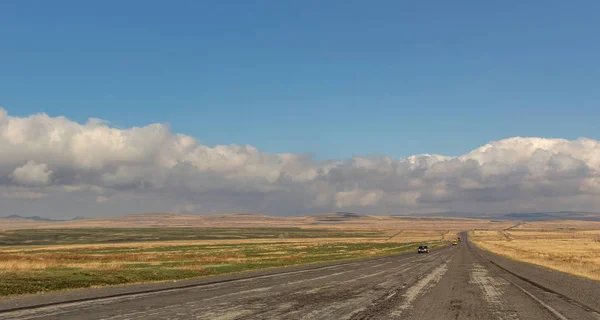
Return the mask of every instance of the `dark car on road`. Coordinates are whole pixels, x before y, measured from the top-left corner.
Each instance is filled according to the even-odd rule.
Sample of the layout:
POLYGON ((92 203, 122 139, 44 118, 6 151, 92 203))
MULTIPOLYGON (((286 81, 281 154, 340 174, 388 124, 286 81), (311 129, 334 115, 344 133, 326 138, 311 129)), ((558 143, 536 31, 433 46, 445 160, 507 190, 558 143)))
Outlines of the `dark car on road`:
POLYGON ((428 246, 419 246, 418 248, 418 252, 419 254, 422 253, 429 253, 429 249, 428 246))

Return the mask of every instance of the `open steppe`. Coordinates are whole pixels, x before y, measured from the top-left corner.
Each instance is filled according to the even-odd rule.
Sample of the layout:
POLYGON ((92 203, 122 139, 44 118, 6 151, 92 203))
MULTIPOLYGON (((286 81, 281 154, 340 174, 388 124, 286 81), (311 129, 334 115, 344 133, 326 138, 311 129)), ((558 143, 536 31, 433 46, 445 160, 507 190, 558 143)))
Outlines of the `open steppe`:
POLYGON ((0 219, 0 274, 5 280, 0 285, 0 295, 24 294, 66 289, 155 281, 167 281, 260 269, 346 259, 390 255, 410 250, 423 243, 433 247, 448 244, 461 231, 471 230, 471 241, 483 249, 515 259, 598 280, 600 273, 600 222, 582 221, 559 221, 523 222, 441 217, 405 216, 372 216, 349 213, 330 213, 296 217, 282 217, 253 214, 218 214, 196 215, 166 214, 146 214, 66 221, 39 221, 23 219, 0 219))
POLYGON ((34 221, 23 219, 0 219, 0 273, 5 280, 0 285, 0 295, 23 294, 65 289, 153 281, 163 281, 309 263, 388 255, 410 250, 423 243, 434 247, 455 238, 458 231, 464 228, 481 228, 498 229, 505 228, 511 224, 472 219, 423 217, 389 217, 369 216, 346 213, 335 213, 300 217, 281 217, 241 214, 195 215, 161 214, 135 215, 68 221, 34 221))

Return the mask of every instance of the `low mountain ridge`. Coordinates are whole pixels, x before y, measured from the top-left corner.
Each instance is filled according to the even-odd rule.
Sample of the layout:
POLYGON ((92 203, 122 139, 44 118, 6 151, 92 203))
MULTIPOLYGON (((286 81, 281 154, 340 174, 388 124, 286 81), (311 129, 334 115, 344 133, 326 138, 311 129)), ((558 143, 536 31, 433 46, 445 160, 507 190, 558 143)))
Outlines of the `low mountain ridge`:
POLYGON ((19 219, 26 220, 43 221, 50 222, 54 221, 58 222, 63 221, 68 221, 66 220, 60 220, 47 218, 36 216, 22 216, 15 214, 10 215, 5 217, 0 217, 0 219, 19 219))
MULTIPOLYGON (((575 211, 537 212, 515 212, 505 213, 487 214, 464 212, 458 212, 450 211, 448 212, 412 214, 405 215, 408 216, 415 217, 419 216, 436 217, 461 218, 482 219, 498 221, 543 221, 566 220, 589 221, 600 221, 600 213, 593 212, 575 211)), ((394 215, 397 216, 405 216, 403 215, 394 215)))

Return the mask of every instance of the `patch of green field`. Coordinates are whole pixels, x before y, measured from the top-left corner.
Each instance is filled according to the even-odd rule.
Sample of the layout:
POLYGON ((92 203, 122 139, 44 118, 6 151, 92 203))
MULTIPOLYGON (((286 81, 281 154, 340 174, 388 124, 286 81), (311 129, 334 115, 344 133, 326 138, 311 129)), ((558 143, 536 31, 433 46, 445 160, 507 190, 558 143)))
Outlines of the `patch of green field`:
POLYGON ((4 231, 0 232, 0 246, 49 245, 85 244, 102 243, 119 243, 153 241, 196 240, 252 239, 267 239, 316 238, 363 238, 384 237, 384 233, 379 231, 361 230, 338 230, 316 229, 286 228, 121 228, 86 228, 84 229, 29 229, 4 231))
MULTIPOLYGON (((288 243, 281 242, 226 245, 221 244, 209 245, 169 246, 150 248, 120 247, 108 250, 100 248, 47 250, 32 250, 25 247, 7 252, 0 252, 0 296, 23 294, 97 286, 114 285, 139 282, 173 280, 276 267, 355 258, 388 255, 408 250, 415 250, 420 243, 361 242, 357 243, 338 242, 313 243, 309 241, 288 243)), ((428 244, 431 248, 437 244, 428 244)))
POLYGON ((158 281, 188 278, 207 275, 205 271, 187 270, 182 270, 163 268, 140 268, 130 269, 125 272, 115 272, 111 270, 88 270, 84 271, 76 269, 62 268, 52 268, 43 271, 9 274, 11 275, 3 275, 3 279, 0 285, 0 296, 27 294, 69 289, 78 288, 84 288, 96 286, 116 285, 129 283, 153 281, 158 281))

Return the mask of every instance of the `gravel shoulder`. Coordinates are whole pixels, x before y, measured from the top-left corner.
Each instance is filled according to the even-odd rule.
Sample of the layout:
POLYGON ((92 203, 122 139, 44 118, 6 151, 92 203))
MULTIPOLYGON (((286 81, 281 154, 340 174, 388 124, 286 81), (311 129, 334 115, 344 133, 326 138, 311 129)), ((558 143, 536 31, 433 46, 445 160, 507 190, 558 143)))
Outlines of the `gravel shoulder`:
POLYGON ((511 273, 525 282, 530 282, 537 286, 542 287, 545 291, 559 294, 575 301, 580 304, 600 313, 600 282, 585 278, 553 270, 540 266, 514 260, 508 259, 499 255, 481 249, 471 244, 472 250, 486 260, 500 268, 511 273))

